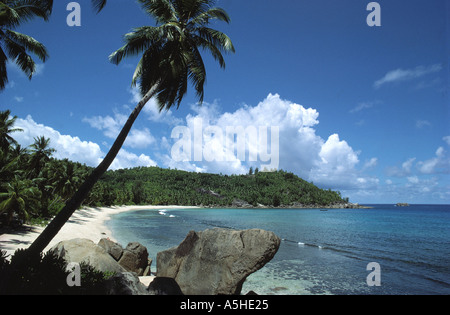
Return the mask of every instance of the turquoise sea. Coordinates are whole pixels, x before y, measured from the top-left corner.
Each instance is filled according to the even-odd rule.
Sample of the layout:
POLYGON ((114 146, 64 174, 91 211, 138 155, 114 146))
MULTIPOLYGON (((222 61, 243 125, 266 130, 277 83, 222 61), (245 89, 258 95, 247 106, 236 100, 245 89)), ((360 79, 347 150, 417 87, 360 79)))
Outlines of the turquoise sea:
POLYGON ((450 294, 450 205, 412 205, 408 207, 398 207, 391 205, 371 205, 373 209, 199 209, 173 210, 146 210, 127 212, 115 215, 107 224, 116 239, 125 247, 128 242, 137 241, 146 246, 153 260, 152 271, 156 271, 156 253, 177 245, 182 241, 190 230, 200 231, 216 227, 238 229, 258 228, 273 231, 283 240, 274 259, 263 268, 249 277, 243 287, 243 294, 251 290, 259 294, 293 295, 302 294, 386 294, 390 295, 407 294, 450 294), (374 261, 380 265, 379 278, 381 286, 368 286, 366 279, 376 279, 371 276, 372 269, 367 270, 367 265, 374 261))

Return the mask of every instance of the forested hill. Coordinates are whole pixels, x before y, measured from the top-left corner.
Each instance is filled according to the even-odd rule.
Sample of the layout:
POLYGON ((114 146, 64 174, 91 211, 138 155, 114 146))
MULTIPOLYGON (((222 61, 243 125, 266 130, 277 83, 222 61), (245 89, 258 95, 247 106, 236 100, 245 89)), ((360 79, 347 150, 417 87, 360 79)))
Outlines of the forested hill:
POLYGON ((85 203, 87 205, 123 205, 121 204, 206 206, 221 207, 259 207, 263 206, 274 207, 298 207, 321 206, 344 205, 349 201, 342 198, 339 192, 321 189, 291 173, 283 171, 271 172, 251 172, 247 175, 224 175, 188 172, 179 170, 164 169, 156 167, 140 167, 131 169, 108 171, 96 185, 85 203))

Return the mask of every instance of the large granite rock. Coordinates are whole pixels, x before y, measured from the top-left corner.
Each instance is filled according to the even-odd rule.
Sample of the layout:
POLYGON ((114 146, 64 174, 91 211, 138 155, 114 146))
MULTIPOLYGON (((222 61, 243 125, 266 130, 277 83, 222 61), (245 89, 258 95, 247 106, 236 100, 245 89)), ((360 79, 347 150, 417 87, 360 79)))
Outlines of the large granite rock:
POLYGON ((108 295, 150 295, 146 287, 140 282, 138 277, 134 273, 130 272, 122 272, 124 273, 119 273, 108 279, 105 283, 105 294, 108 295))
POLYGON ((104 248, 87 239, 74 239, 60 242, 49 250, 52 251, 59 257, 64 258, 67 263, 80 263, 84 262, 90 265, 97 270, 103 272, 113 272, 120 273, 126 271, 104 248))
POLYGON ((129 243, 124 250, 121 245, 110 240, 105 238, 104 238, 99 241, 98 245, 105 249, 120 265, 128 271, 134 272, 139 276, 147 276, 151 274, 151 269, 150 269, 152 261, 149 257, 149 255, 146 247, 141 244, 137 242, 129 243))
POLYGON ((147 289, 149 295, 171 295, 169 296, 178 295, 183 295, 183 294, 179 286, 173 278, 160 277, 156 277, 149 285, 147 289))
POLYGON ((236 295, 240 294, 245 279, 254 272, 260 269, 274 257, 280 245, 280 238, 272 232, 257 229, 241 231, 222 229, 214 229, 201 232, 191 231, 180 245, 157 254, 157 276, 173 278, 178 284, 184 294, 189 295, 236 295))
POLYGON ((134 272, 139 276, 143 276, 145 271, 148 266, 149 262, 148 255, 149 257, 146 247, 137 242, 133 242, 128 244, 124 250, 122 255, 118 262, 123 267, 127 270, 134 272))
POLYGON ((102 247, 117 261, 119 261, 123 254, 123 249, 121 245, 110 240, 106 238, 102 238, 99 242, 98 245, 102 247))

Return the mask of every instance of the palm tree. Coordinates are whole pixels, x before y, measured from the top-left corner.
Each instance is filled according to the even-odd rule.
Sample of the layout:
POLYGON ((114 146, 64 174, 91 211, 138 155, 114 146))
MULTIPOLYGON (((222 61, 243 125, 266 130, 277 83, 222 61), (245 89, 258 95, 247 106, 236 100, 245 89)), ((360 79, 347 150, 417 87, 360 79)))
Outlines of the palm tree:
POLYGON ((34 138, 35 142, 30 146, 31 151, 30 168, 29 178, 32 179, 38 177, 40 172, 44 166, 49 160, 51 156, 56 150, 49 147, 50 139, 43 136, 34 138))
POLYGON ((10 136, 10 133, 14 132, 23 131, 22 129, 18 128, 13 128, 13 124, 14 125, 17 118, 17 116, 10 118, 10 110, 8 110, 0 112, 0 148, 1 150, 6 152, 8 150, 11 145, 17 145, 17 143, 15 139, 10 136))
POLYGON ((46 22, 52 11, 53 0, 0 0, 0 91, 4 89, 8 81, 7 71, 6 67, 8 59, 13 62, 31 79, 36 69, 35 62, 28 53, 30 52, 37 56, 43 62, 47 61, 48 55, 45 46, 32 37, 17 32, 13 30, 23 23, 28 21, 35 17, 43 18, 46 22))
POLYGON ((10 222, 15 212, 19 217, 19 218, 27 222, 29 218, 29 209, 31 209, 33 204, 35 204, 38 199, 39 191, 35 186, 33 186, 30 180, 21 180, 17 175, 13 180, 7 183, 4 187, 7 192, 0 193, 0 199, 3 199, 0 205, 0 213, 7 212, 7 226, 10 222))
POLYGON ((125 57, 143 54, 134 73, 132 84, 139 84, 143 97, 131 114, 112 147, 104 159, 85 181, 74 195, 29 248, 29 253, 33 255, 42 252, 87 196, 92 187, 111 165, 121 148, 138 115, 149 100, 155 96, 161 110, 170 108, 176 104, 178 108, 187 90, 189 80, 195 89, 200 102, 203 101, 206 71, 199 49, 209 51, 222 68, 226 67, 222 52, 235 52, 234 47, 229 37, 222 32, 209 28, 208 24, 213 20, 218 20, 230 23, 230 18, 223 9, 214 7, 214 0, 138 0, 144 11, 156 20, 157 26, 146 26, 135 29, 124 37, 125 45, 110 56, 111 63, 119 64, 125 57))

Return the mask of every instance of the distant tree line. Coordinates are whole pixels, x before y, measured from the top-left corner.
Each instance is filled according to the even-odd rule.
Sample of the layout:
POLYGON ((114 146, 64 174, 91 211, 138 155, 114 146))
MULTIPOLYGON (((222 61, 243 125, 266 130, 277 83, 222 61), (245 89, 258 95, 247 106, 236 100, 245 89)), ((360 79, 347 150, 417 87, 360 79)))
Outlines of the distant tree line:
POLYGON ((178 170, 164 169, 157 167, 139 167, 131 169, 124 169, 113 171, 108 171, 94 188, 87 201, 94 205, 140 204, 153 205, 227 206, 232 206, 239 200, 254 206, 270 206, 274 207, 298 205, 321 205, 325 206, 344 202, 339 192, 321 189, 291 173, 282 170, 274 172, 259 172, 250 175, 224 175, 204 173, 195 173, 178 170))

